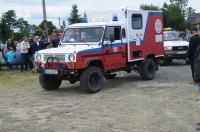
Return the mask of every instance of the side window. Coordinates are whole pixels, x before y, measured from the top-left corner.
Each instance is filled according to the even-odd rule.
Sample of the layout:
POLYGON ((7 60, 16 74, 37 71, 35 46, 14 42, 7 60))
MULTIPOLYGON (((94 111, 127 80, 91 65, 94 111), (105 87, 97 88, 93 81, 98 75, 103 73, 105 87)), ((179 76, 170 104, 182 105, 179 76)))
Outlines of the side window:
POLYGON ((116 42, 116 40, 121 40, 121 28, 119 27, 107 27, 106 30, 105 37, 105 41, 110 41, 110 36, 113 35, 116 42))
POLYGON ((140 14, 133 14, 132 17, 132 28, 135 29, 142 29, 143 28, 143 24, 142 15, 140 14))

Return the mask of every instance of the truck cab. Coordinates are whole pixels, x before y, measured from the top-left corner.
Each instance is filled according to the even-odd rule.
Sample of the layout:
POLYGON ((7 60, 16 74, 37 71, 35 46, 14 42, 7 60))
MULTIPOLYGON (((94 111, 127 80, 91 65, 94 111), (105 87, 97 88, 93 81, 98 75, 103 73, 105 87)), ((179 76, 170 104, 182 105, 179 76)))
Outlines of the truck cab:
POLYGON ((42 87, 47 90, 51 90, 59 88, 62 80, 69 80, 73 85, 76 81, 80 81, 81 88, 87 92, 91 93, 95 93, 101 90, 104 78, 109 79, 113 79, 116 75, 118 71, 125 71, 129 73, 132 71, 137 71, 143 80, 151 80, 155 78, 155 74, 158 69, 158 62, 164 54, 163 43, 162 24, 162 12, 152 11, 139 11, 125 10, 118 12, 118 16, 117 21, 99 22, 80 23, 67 26, 63 33, 59 47, 40 51, 35 56, 36 62, 38 67, 38 71, 40 74, 39 79, 42 87))
POLYGON ((186 65, 187 64, 189 63, 187 59, 187 51, 189 46, 189 42, 188 42, 184 40, 180 37, 178 32, 176 31, 164 31, 164 50, 165 48, 164 56, 164 60, 163 64, 165 65, 172 61, 172 60, 177 59, 181 59, 186 61, 186 65))

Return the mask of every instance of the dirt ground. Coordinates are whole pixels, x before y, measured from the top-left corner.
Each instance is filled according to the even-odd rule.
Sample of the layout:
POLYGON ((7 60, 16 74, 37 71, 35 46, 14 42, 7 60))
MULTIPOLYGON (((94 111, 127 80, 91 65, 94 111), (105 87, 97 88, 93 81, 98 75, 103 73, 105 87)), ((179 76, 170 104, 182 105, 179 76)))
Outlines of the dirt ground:
POLYGON ((198 95, 196 87, 191 84, 191 75, 189 66, 180 61, 164 67, 160 67, 155 80, 151 81, 141 81, 139 75, 135 73, 128 74, 124 73, 120 73, 116 79, 109 81, 104 80, 104 87, 101 92, 94 94, 86 94, 79 89, 79 83, 72 85, 66 82, 63 82, 61 88, 55 91, 46 91, 41 88, 38 82, 38 76, 30 73, 22 73, 19 71, 10 71, 4 70, 0 71, 0 132, 8 132, 12 131, 27 132, 36 132, 40 131, 45 132, 52 132, 56 131, 61 132, 97 132, 168 132, 193 132, 198 131, 200 120, 200 95, 198 95))

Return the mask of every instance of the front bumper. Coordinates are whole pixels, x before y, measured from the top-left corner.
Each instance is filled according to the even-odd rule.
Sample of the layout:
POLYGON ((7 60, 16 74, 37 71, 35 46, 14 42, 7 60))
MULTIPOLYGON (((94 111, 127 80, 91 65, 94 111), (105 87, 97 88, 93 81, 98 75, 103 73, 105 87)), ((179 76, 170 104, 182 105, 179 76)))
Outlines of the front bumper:
POLYGON ((181 54, 179 54, 179 52, 174 51, 170 53, 165 53, 164 55, 164 59, 186 59, 187 57, 187 53, 186 55, 187 52, 185 51, 181 54))
POLYGON ((37 73, 40 73, 45 74, 51 76, 58 76, 63 78, 64 79, 68 79, 73 76, 74 77, 78 77, 79 75, 78 71, 76 70, 71 70, 57 69, 47 69, 43 68, 39 67, 41 68, 37 68, 37 73), (45 70, 54 70, 58 71, 58 74, 46 74, 45 70))

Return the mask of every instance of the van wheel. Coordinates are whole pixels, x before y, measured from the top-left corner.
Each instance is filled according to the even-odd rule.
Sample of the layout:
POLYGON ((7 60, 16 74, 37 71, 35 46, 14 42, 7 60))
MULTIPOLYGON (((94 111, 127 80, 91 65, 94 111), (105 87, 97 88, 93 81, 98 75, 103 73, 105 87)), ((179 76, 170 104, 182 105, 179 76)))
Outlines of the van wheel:
POLYGON ((46 75, 42 73, 40 73, 39 78, 40 85, 41 85, 43 89, 48 90, 54 90, 59 88, 61 84, 62 81, 59 77, 55 76, 46 75))
POLYGON ((114 79, 115 78, 117 74, 105 74, 104 77, 109 80, 110 79, 114 79))
POLYGON ((163 62, 159 65, 164 66, 168 65, 171 61, 172 63, 172 60, 171 60, 163 59, 163 62))
POLYGON ((103 83, 103 74, 100 68, 92 66, 90 67, 89 67, 82 72, 81 74, 80 81, 81 89, 82 89, 87 92, 90 93, 95 93, 100 91, 102 87, 103 83))
POLYGON ((143 63, 140 74, 141 75, 141 79, 144 80, 153 80, 155 78, 156 70, 156 66, 155 62, 151 59, 148 59, 143 63))

